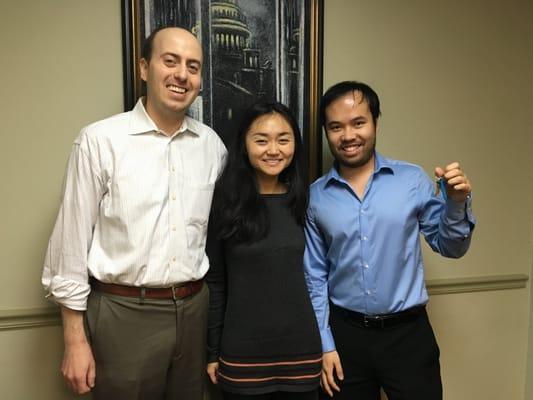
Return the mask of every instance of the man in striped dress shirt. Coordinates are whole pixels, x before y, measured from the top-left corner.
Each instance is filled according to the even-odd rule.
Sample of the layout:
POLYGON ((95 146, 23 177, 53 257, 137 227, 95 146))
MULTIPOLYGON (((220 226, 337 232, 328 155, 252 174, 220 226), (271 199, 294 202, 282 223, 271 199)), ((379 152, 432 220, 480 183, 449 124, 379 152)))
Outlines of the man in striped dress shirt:
POLYGON ((65 350, 61 369, 67 384, 76 394, 92 391, 94 399, 177 399, 202 400, 205 362, 205 343, 208 293, 202 279, 208 268, 208 261, 204 251, 207 225, 214 183, 223 167, 226 149, 214 131, 185 114, 199 93, 201 81, 202 53, 200 44, 191 33, 177 27, 156 30, 147 38, 140 63, 140 74, 147 87, 147 96, 140 99, 132 111, 116 115, 85 127, 74 142, 66 173, 63 198, 47 251, 42 280, 49 297, 59 304, 62 313, 65 350))

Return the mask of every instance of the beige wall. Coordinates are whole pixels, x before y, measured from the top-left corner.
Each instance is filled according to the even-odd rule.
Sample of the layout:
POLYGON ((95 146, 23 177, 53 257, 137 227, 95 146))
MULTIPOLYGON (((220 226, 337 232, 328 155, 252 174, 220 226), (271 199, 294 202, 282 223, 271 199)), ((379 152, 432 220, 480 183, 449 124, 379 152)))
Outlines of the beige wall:
MULTIPOLYGON (((507 274, 530 274, 533 246, 533 169, 529 160, 533 147, 532 116, 533 25, 531 21, 533 6, 529 0, 490 1, 360 0, 325 0, 325 24, 324 87, 343 79, 358 79, 371 83, 381 96, 383 108, 378 147, 386 155, 422 164, 430 174, 434 165, 460 159, 475 186, 475 209, 479 222, 470 253, 460 261, 442 259, 426 252, 428 275, 430 279, 507 274)), ((0 181, 3 187, 0 205, 2 227, 0 231, 0 318, 5 310, 46 307, 39 280, 43 254, 57 209, 63 171, 72 140, 83 125, 122 110, 122 63, 119 1, 54 0, 42 1, 19 0, 0 4, 1 104, 0 181)), ((528 319, 531 311, 528 289, 433 296, 430 311, 441 347, 446 396, 448 400, 477 399, 524 399, 528 319)), ((70 399, 58 375, 62 346, 59 326, 0 331, 0 399, 70 399)))
MULTIPOLYGON (((5 310, 34 308, 46 306, 40 282, 43 255, 57 210, 63 174, 71 143, 83 125, 122 110, 122 66, 120 1, 103 0, 54 0, 44 1, 20 0, 16 1, 2 1, 0 7, 0 46, 1 62, 0 86, 2 94, 0 98, 1 141, 0 150, 0 180, 2 187, 0 199, 0 317, 5 310)), ((0 398, 12 400, 73 398, 66 394, 58 374, 62 346, 59 326, 33 329, 0 331, 0 398)))
MULTIPOLYGON (((526 393, 525 400, 533 399, 533 285, 530 284, 529 287, 530 291, 529 310, 529 334, 528 347, 527 360, 526 383, 526 393)), ((533 276, 533 260, 531 264, 531 269, 530 276, 533 276)), ((533 257, 533 250, 532 255, 533 257)))
MULTIPOLYGON (((474 211, 479 220, 469 254, 460 260, 447 260, 425 251, 428 279, 513 274, 530 274, 533 244, 533 170, 531 159, 533 148, 533 81, 530 74, 533 69, 533 5, 531 1, 458 0, 438 1, 416 0, 398 1, 326 0, 325 14, 324 89, 340 80, 355 79, 367 82, 380 94, 383 114, 378 135, 378 149, 385 155, 418 163, 432 176, 434 166, 460 159, 474 186, 474 211)), ((451 400, 490 399, 524 399, 529 314, 529 288, 509 290, 433 296, 430 303, 430 312, 441 347, 446 398, 451 400)))

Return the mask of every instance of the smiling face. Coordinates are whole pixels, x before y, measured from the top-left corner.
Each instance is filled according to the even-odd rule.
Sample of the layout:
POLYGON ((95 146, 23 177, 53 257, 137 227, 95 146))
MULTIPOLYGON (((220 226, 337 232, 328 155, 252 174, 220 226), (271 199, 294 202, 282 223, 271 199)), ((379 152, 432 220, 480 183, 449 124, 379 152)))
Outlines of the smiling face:
POLYGON ((330 149, 334 157, 338 162, 341 168, 359 168, 365 166, 374 161, 374 155, 377 129, 371 114, 367 101, 363 99, 361 92, 355 91, 345 94, 332 102, 328 105, 325 111, 326 122, 325 125, 326 135, 330 149))
POLYGON ((196 38, 189 32, 180 28, 169 28, 159 31, 154 38, 150 60, 141 59, 140 66, 141 79, 146 82, 147 88, 146 111, 155 122, 182 121, 188 108, 198 95, 201 83, 202 50, 196 38))
POLYGON ((295 150, 295 139, 293 130, 290 124, 283 116, 278 113, 270 113, 258 117, 250 126, 246 134, 245 141, 248 158, 251 165, 255 170, 258 183, 260 189, 268 182, 277 182, 281 172, 291 164, 295 150))

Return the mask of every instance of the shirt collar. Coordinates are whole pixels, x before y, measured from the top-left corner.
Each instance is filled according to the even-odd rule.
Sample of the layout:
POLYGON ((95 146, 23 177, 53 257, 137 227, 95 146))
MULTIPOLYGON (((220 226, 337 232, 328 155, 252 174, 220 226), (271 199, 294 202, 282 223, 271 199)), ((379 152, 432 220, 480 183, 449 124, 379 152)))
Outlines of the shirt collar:
MULTIPOLYGON (((151 132, 160 132, 160 131, 154 122, 147 113, 143 103, 144 97, 140 97, 135 106, 131 112, 132 114, 129 133, 131 135, 145 134, 151 132)), ((201 131, 199 122, 187 116, 185 116, 182 124, 176 134, 179 134, 187 131, 198 136, 200 136, 201 131)))
POLYGON ((388 158, 384 157, 379 153, 375 151, 375 165, 374 174, 380 173, 381 172, 390 172, 394 175, 396 165, 389 160, 388 158))
MULTIPOLYGON (((374 159, 375 163, 373 175, 383 172, 389 172, 394 174, 394 164, 388 159, 384 157, 376 151, 374 159)), ((336 160, 333 165, 327 174, 323 184, 325 188, 330 182, 335 181, 342 182, 346 183, 345 179, 340 176, 338 169, 338 163, 336 160)))

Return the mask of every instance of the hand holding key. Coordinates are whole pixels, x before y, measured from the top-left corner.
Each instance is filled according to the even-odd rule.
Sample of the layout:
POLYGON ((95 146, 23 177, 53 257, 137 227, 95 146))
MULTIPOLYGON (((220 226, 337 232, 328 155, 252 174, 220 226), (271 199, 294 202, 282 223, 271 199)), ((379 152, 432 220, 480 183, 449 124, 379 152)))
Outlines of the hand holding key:
POLYGON ((444 168, 438 167, 435 168, 435 175, 438 180, 439 187, 438 189, 442 191, 445 199, 449 198, 457 202, 465 202, 471 191, 471 184, 470 182, 462 170, 458 162, 453 162, 444 168))

